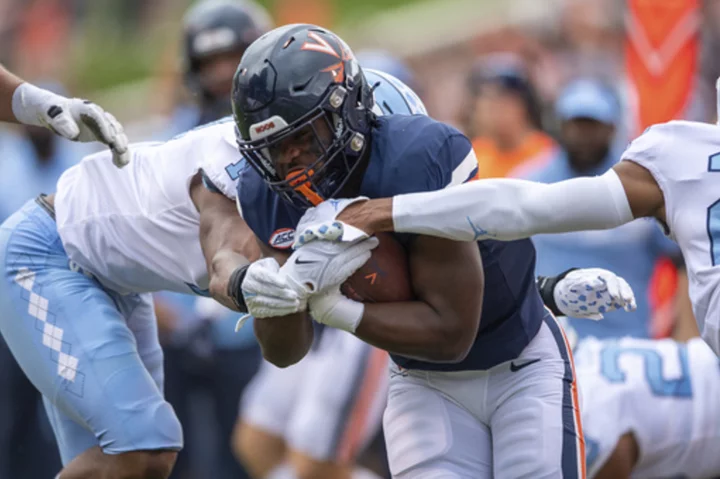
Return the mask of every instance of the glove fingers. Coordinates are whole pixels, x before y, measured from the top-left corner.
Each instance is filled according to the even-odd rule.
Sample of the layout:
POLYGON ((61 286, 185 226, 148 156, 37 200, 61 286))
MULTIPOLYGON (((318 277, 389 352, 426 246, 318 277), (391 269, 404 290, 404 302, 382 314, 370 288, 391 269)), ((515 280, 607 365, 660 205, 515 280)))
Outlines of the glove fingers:
POLYGON ((371 254, 371 250, 375 248, 380 243, 376 238, 370 238, 368 239, 349 247, 343 255, 343 264, 346 265, 342 268, 347 270, 350 275, 370 260, 371 254))
POLYGON ((257 278, 250 281, 246 281, 242 288, 243 294, 247 293, 276 299, 290 301, 298 299, 298 295, 287 283, 279 283, 266 278, 257 278))
POLYGON ((307 244, 317 239, 318 238, 314 229, 312 228, 308 228, 303 231, 295 240, 293 244, 293 249, 297 249, 302 246, 307 244))
POLYGON ((335 221, 331 221, 312 226, 311 229, 313 230, 314 234, 317 239, 321 239, 325 241, 335 241, 339 240, 342 236, 343 232, 343 227, 342 223, 335 221))
POLYGON ((298 297, 296 292, 290 288, 284 276, 278 275, 280 267, 275 258, 264 258, 251 265, 242 287, 243 294, 247 293, 277 298, 283 300, 297 300, 298 297))
POLYGON ((623 300, 625 307, 624 305, 626 311, 634 311, 637 307, 635 298, 634 293, 627 281, 622 278, 618 278, 620 286, 620 294, 623 300))
POLYGON ((356 272, 360 268, 370 260, 371 255, 370 251, 365 251, 356 255, 350 259, 345 262, 344 269, 348 272, 346 279, 356 272))
POLYGON ((48 127, 57 134, 70 140, 75 140, 79 137, 80 133, 79 127, 72 118, 67 109, 61 109, 61 113, 53 118, 48 114, 45 116, 44 121, 48 127))
POLYGON ((273 318, 287 316, 296 313, 299 309, 296 307, 288 307, 286 308, 273 305, 271 307, 267 307, 258 306, 250 308, 251 310, 251 315, 255 318, 273 318))
POLYGON ((105 116, 105 112, 96 105, 89 102, 83 102, 83 106, 79 110, 79 119, 88 129, 92 134, 96 140, 110 146, 114 143, 116 134, 105 116))
POLYGON ((300 301, 296 298, 285 300, 264 294, 262 295, 251 295, 246 298, 246 303, 249 303, 248 306, 252 305, 252 308, 271 308, 274 310, 284 309, 296 311, 300 305, 300 301))
POLYGON ((108 143, 110 148, 113 153, 113 162, 119 169, 129 163, 130 157, 128 150, 128 139, 122 126, 112 114, 105 112, 105 116, 113 132, 113 138, 108 143))
POLYGON ((607 294, 610 301, 616 302, 621 301, 620 288, 617 280, 613 279, 613 280, 607 282, 607 294))

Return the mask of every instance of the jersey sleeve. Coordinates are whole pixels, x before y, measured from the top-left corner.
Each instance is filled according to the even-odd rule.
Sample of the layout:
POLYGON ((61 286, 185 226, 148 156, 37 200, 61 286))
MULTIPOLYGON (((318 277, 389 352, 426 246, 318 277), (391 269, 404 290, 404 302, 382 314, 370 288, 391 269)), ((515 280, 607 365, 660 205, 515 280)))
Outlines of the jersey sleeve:
POLYGON ((210 189, 221 193, 234 201, 237 197, 237 189, 240 173, 245 164, 245 160, 238 151, 235 145, 234 131, 228 122, 224 122, 211 130, 208 129, 205 137, 208 144, 203 148, 200 168, 203 175, 203 183, 210 189))
POLYGON ((652 175, 666 196, 668 192, 668 183, 672 175, 671 169, 673 164, 671 144, 675 135, 675 129, 672 122, 654 125, 645 130, 641 135, 632 141, 620 157, 624 160, 628 160, 637 163, 647 169, 652 175))
POLYGON ((234 162, 228 160, 226 156, 222 155, 211 157, 204 161, 201 167, 204 185, 212 190, 220 192, 229 198, 235 200, 237 196, 237 188, 240 170, 245 161, 243 157, 234 158, 234 162))
POLYGON ((396 167, 403 170, 396 175, 398 179, 388 186, 393 191, 385 191, 382 196, 389 196, 406 193, 429 191, 433 191, 462 184, 476 178, 478 170, 478 163, 470 141, 467 137, 451 126, 431 120, 425 125, 417 132, 417 137, 413 144, 412 151, 404 155, 405 160, 396 167))
POLYGON ((442 188, 459 185, 477 178, 478 170, 478 162, 470 141, 467 137, 457 131, 453 131, 448 137, 444 143, 438 154, 438 161, 440 162, 441 176, 442 179, 439 187, 442 188))
POLYGON ((437 124, 431 128, 429 133, 435 137, 434 141, 440 146, 434 153, 426 156, 428 178, 432 183, 428 189, 433 190, 459 185, 475 178, 478 172, 478 163, 471 143, 467 137, 452 127, 442 124, 437 124))

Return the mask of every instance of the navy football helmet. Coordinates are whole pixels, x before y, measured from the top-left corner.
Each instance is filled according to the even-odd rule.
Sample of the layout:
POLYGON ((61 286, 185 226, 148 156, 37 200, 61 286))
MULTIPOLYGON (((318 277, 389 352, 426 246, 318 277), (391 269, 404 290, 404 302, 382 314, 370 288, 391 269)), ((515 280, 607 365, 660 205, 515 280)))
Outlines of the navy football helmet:
POLYGON ((335 34, 316 25, 293 24, 278 28, 264 35, 247 49, 235 75, 232 94, 232 103, 239 149, 253 168, 258 172, 270 187, 289 203, 305 208, 337 195, 360 164, 369 142, 369 134, 375 119, 372 92, 358 63, 349 47, 335 34), (288 150, 294 151, 302 160, 294 161, 288 150))

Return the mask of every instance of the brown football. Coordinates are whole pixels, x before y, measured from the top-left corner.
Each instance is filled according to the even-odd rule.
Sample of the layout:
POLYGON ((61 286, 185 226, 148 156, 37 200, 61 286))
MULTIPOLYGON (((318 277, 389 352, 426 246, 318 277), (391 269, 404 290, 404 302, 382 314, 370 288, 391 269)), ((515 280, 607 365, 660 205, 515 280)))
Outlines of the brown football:
POLYGON ((403 246, 391 233, 380 233, 376 235, 380 244, 373 250, 370 260, 358 270, 342 285, 341 290, 348 297, 355 300, 369 303, 376 302, 397 302, 413 300, 414 296, 410 280, 407 255, 403 246))

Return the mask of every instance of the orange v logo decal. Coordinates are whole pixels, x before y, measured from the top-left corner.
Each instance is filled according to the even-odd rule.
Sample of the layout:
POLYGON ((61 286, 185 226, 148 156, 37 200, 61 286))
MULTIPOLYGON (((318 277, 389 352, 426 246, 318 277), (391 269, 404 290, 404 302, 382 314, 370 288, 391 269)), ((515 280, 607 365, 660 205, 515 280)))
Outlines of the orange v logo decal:
POLYGON ((352 53, 346 47, 342 41, 339 41, 340 53, 338 53, 328 41, 316 32, 309 32, 308 37, 316 43, 307 41, 301 46, 301 50, 312 50, 330 55, 338 59, 338 62, 320 71, 331 73, 337 82, 343 82, 345 78, 345 67, 344 62, 352 58, 352 53))
POLYGON ((332 47, 327 41, 315 32, 309 32, 308 36, 317 43, 306 42, 302 45, 301 50, 312 50, 331 55, 337 58, 340 58, 340 56, 332 47))

